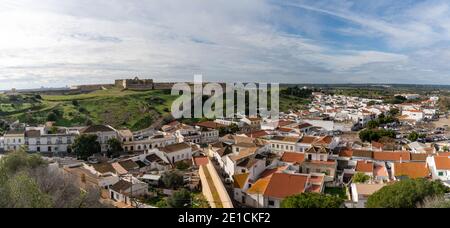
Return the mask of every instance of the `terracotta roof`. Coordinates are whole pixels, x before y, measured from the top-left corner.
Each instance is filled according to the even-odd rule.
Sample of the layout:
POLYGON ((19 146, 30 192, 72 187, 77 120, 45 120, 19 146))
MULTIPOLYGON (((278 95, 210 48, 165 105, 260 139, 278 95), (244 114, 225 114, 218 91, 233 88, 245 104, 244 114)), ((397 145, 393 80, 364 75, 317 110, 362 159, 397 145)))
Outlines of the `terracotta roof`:
POLYGON ((384 161, 410 161, 411 159, 411 155, 409 152, 373 152, 373 157, 375 160, 384 161))
POLYGON ((279 141, 294 143, 296 143, 300 141, 300 138, 298 137, 286 137, 280 136, 276 136, 272 138, 272 140, 279 141))
POLYGON ((224 127, 226 126, 212 121, 208 121, 204 122, 196 123, 195 125, 200 127, 212 129, 218 129, 222 127, 224 127))
POLYGON ((123 161, 119 162, 120 166, 122 166, 125 170, 129 171, 131 170, 138 169, 139 167, 139 165, 135 162, 131 160, 126 160, 128 161, 123 161))
POLYGON ((450 170, 450 158, 448 157, 438 156, 434 158, 436 167, 436 169, 441 170, 450 170))
POLYGON ((374 171, 374 163, 370 161, 358 161, 357 163, 356 170, 357 172, 368 173, 373 173, 374 171))
POLYGON ((194 160, 194 164, 197 166, 201 166, 208 165, 209 163, 209 159, 206 157, 195 157, 194 160))
POLYGON ((382 189, 382 188, 386 186, 387 185, 381 184, 355 184, 355 186, 357 190, 358 195, 361 195, 367 197, 382 189))
POLYGON ((257 131, 245 134, 249 137, 253 138, 257 138, 264 137, 270 135, 265 131, 264 131, 260 130, 262 131, 257 131))
POLYGON ((25 132, 25 137, 36 138, 41 136, 40 132, 41 133, 39 130, 30 130, 25 132))
POLYGON ((252 168, 256 163, 257 165, 258 160, 253 158, 247 158, 243 160, 236 165, 239 167, 244 167, 248 169, 252 168))
POLYGON ((374 174, 375 177, 389 177, 389 174, 387 168, 384 166, 379 166, 375 165, 374 174))
POLYGON ((285 152, 281 158, 281 161, 284 162, 298 164, 302 164, 305 160, 305 154, 303 153, 285 152))
POLYGON ((232 155, 228 157, 233 161, 238 161, 245 158, 249 157, 255 154, 257 150, 256 146, 255 148, 248 148, 240 151, 239 154, 235 155, 232 155))
POLYGON ((350 158, 353 156, 353 150, 349 148, 342 148, 339 153, 340 158, 341 157, 345 157, 350 158))
POLYGON ((305 136, 301 139, 300 143, 307 144, 311 144, 318 138, 311 136, 305 136))
POLYGON ((384 148, 384 144, 377 142, 372 142, 372 147, 379 149, 383 149, 384 148))
POLYGON ((421 154, 411 153, 411 161, 426 161, 427 157, 428 159, 428 154, 421 154))
POLYGON ((234 182, 234 188, 244 189, 242 188, 244 188, 249 176, 249 174, 247 173, 243 174, 241 174, 235 175, 233 176, 234 182))
POLYGON ((126 191, 131 188, 132 184, 132 183, 127 181, 121 180, 115 184, 111 187, 112 190, 116 192, 121 193, 125 191, 126 191))
POLYGON ((323 136, 325 137, 318 138, 314 143, 314 144, 323 145, 328 145, 333 141, 333 137, 329 136, 323 136))
POLYGON ((330 152, 331 151, 327 148, 320 146, 313 146, 307 150, 306 153, 324 154, 329 154, 330 152))
POLYGON ((373 158, 373 151, 363 150, 358 150, 354 149, 353 151, 352 149, 353 155, 353 157, 370 158, 373 158))
POLYGON ((108 172, 112 173, 116 173, 116 171, 112 165, 113 164, 107 163, 103 163, 99 164, 94 164, 93 167, 96 171, 103 174, 104 173, 108 173, 108 172))
POLYGON ((428 177, 430 173, 426 163, 425 162, 422 162, 418 163, 395 163, 394 166, 394 176, 398 177, 403 176, 407 176, 414 179, 417 178, 423 178, 428 177))
POLYGON ((160 150, 166 153, 172 153, 187 149, 192 147, 189 144, 185 143, 181 143, 177 144, 169 145, 163 148, 160 148, 160 150))
POLYGON ((450 157, 450 152, 445 152, 443 153, 438 153, 438 156, 450 157))
POLYGON ((271 177, 263 196, 276 198, 281 199, 298 194, 305 192, 307 184, 309 177, 305 175, 298 175, 283 173, 276 173, 271 177))
POLYGON ((150 162, 152 163, 154 162, 158 162, 163 161, 160 157, 155 154, 150 154, 152 155, 147 156, 145 159, 150 162))

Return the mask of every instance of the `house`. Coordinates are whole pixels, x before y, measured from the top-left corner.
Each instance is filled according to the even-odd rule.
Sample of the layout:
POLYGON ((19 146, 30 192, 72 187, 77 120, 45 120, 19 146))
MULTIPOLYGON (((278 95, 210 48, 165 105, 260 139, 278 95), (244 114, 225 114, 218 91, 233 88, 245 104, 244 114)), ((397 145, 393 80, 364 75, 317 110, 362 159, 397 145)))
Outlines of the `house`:
POLYGON ((329 149, 322 146, 313 146, 305 152, 306 160, 301 167, 301 173, 312 174, 325 174, 325 182, 334 182, 336 175, 337 165, 338 165, 336 161, 329 158, 331 152, 329 149))
POLYGON ((181 161, 191 160, 192 158, 192 148, 190 144, 186 143, 179 143, 177 144, 169 145, 165 147, 157 149, 158 150, 162 152, 172 164, 175 164, 181 161))
POLYGON ((374 163, 371 161, 367 161, 363 160, 365 161, 357 161, 357 163, 355 171, 358 173, 362 173, 366 175, 371 177, 372 179, 374 176, 374 163))
POLYGON ((83 134, 95 135, 99 138, 96 140, 100 143, 101 147, 101 152, 107 152, 108 148, 108 141, 111 139, 119 139, 119 134, 117 130, 116 130, 112 127, 108 125, 92 125, 94 126, 89 126, 81 130, 80 133, 83 134))
POLYGON ((99 171, 93 167, 89 166, 84 163, 76 163, 72 164, 64 165, 63 168, 64 172, 70 176, 73 177, 79 187, 86 190, 91 188, 98 189, 107 189, 118 182, 120 178, 117 174, 116 176, 116 172, 111 166, 109 170, 104 169, 99 171))
POLYGON ((263 121, 262 118, 258 117, 245 117, 241 119, 241 122, 243 122, 249 126, 253 130, 259 130, 261 129, 262 121, 263 121))
POLYGON ((299 137, 290 137, 280 136, 276 136, 269 140, 269 141, 272 151, 280 155, 286 151, 291 152, 300 152, 297 144, 300 142, 301 138, 299 137))
POLYGON ((450 187, 450 157, 446 156, 436 156, 434 157, 428 157, 427 162, 428 165, 432 175, 433 180, 439 180, 443 181, 446 185, 450 187))
POLYGON ((303 153, 289 152, 285 152, 281 158, 280 159, 281 166, 288 166, 295 167, 296 171, 299 172, 300 172, 302 166, 306 159, 306 155, 303 153))
POLYGON ((12 151, 19 150, 21 147, 25 145, 25 129, 14 129, 6 132, 3 137, 4 139, 4 150, 7 151, 12 151))
POLYGON ((254 208, 281 208, 281 202, 287 197, 307 192, 323 192, 323 176, 317 175, 311 175, 291 173, 281 171, 278 169, 273 169, 271 170, 267 170, 261 174, 260 178, 253 183, 245 176, 238 176, 235 180, 240 178, 244 181, 240 181, 234 186, 237 193, 239 194, 235 194, 235 199, 239 202, 254 208))
POLYGON ((413 121, 416 122, 420 122, 424 120, 425 116, 424 112, 419 110, 406 110, 402 111, 402 118, 400 119, 413 121))
POLYGON ((208 122, 203 122, 195 124, 195 126, 199 128, 201 133, 201 139, 200 143, 203 144, 208 144, 217 142, 219 139, 219 129, 226 126, 210 121, 206 121, 208 122))
POLYGON ((411 160, 411 155, 409 152, 403 151, 399 151, 401 152, 373 152, 373 160, 378 161, 382 161, 401 162, 406 162, 411 160))
POLYGON ((148 184, 139 180, 138 179, 131 176, 128 177, 125 177, 115 184, 109 188, 109 194, 111 199, 117 202, 119 202, 124 203, 128 205, 135 206, 134 202, 132 202, 132 199, 136 197, 148 195, 148 184))
POLYGON ((50 153, 52 154, 71 153, 71 145, 79 135, 79 132, 76 130, 71 130, 67 128, 59 127, 51 127, 53 128, 45 127, 27 127, 25 133, 25 143, 28 147, 28 151, 34 153, 50 153))
POLYGON ((383 184, 357 184, 353 183, 352 185, 351 183, 351 191, 352 203, 350 207, 355 208, 365 208, 366 206, 367 201, 369 197, 387 185, 383 184))
POLYGON ((412 153, 419 154, 433 154, 437 151, 436 150, 434 147, 428 146, 425 144, 418 142, 414 142, 409 144, 408 145, 408 146, 411 150, 412 153))
POLYGON ((397 180, 401 180, 405 178, 415 179, 420 178, 428 178, 431 176, 430 171, 426 162, 421 162, 401 163, 395 162, 392 169, 392 174, 396 181, 397 180))
POLYGON ((164 147, 170 145, 176 144, 177 143, 177 139, 174 135, 170 133, 158 132, 153 132, 150 134, 145 135, 147 136, 143 136, 135 137, 133 140, 123 143, 123 147, 125 151, 132 152, 145 152, 143 151, 164 147))

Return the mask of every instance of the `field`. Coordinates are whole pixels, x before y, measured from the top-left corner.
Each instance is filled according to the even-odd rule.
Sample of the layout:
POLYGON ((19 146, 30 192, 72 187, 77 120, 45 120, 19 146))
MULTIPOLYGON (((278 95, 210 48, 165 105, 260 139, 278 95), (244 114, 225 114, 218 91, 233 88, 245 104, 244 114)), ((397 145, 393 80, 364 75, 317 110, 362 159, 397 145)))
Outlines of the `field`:
POLYGON ((169 114, 169 109, 173 101, 177 97, 171 96, 169 92, 156 90, 154 91, 138 92, 132 91, 122 91, 118 89, 113 89, 109 90, 97 91, 91 93, 76 95, 63 95, 53 96, 25 95, 9 96, 1 95, 0 98, 2 100, 0 112, 0 116, 5 119, 12 121, 18 120, 32 124, 41 124, 54 117, 58 126, 76 126, 85 125, 90 123, 99 124, 108 124, 118 128, 125 127, 135 130, 143 129, 148 127, 156 121, 169 114))
MULTIPOLYGON (((165 118, 170 118, 171 103, 178 97, 170 95, 170 91, 156 90, 143 92, 114 89, 102 90, 84 94, 70 95, 40 95, 30 94, 8 95, 0 94, 0 119, 4 119, 12 122, 19 120, 21 122, 31 124, 42 124, 49 120, 54 121, 60 126, 82 126, 88 124, 108 124, 119 129, 124 127, 134 130, 140 130, 149 127, 165 118)), ((286 112, 291 109, 297 110, 308 104, 309 100, 292 96, 280 95, 280 110, 286 112)))

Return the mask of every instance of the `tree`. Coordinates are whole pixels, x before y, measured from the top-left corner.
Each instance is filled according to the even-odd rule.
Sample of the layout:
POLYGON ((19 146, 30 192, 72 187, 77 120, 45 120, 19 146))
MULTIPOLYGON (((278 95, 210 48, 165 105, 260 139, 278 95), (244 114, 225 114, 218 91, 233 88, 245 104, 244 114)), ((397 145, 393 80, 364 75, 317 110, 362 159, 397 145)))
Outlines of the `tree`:
POLYGON ((108 143, 108 147, 107 156, 111 158, 115 158, 120 156, 120 155, 124 150, 122 146, 122 144, 120 140, 116 138, 112 138, 110 139, 109 139, 107 143, 108 143))
POLYGON ((95 135, 81 135, 75 140, 72 146, 72 149, 73 153, 77 155, 78 159, 86 160, 93 155, 101 152, 101 146, 99 142, 97 141, 98 137, 95 135))
POLYGON ((98 190, 88 189, 81 191, 79 186, 76 185, 77 181, 74 177, 65 175, 58 170, 50 169, 47 163, 43 161, 39 155, 30 155, 22 150, 5 155, 0 161, 0 208, 46 208, 50 207, 61 208, 84 208, 93 207, 91 208, 105 207, 99 201, 100 195, 98 190))
POLYGON ((186 189, 182 189, 182 190, 175 192, 172 196, 167 199, 167 206, 170 208, 191 208, 192 206, 192 198, 191 193, 187 190, 186 189))
POLYGON ((315 193, 305 193, 297 195, 288 197, 282 201, 281 206, 283 208, 340 208, 345 201, 341 198, 336 196, 326 195, 315 193))
POLYGON ((79 102, 77 100, 73 100, 72 103, 72 105, 77 107, 78 105, 79 107, 79 102))
POLYGON ((58 116, 54 113, 52 112, 50 113, 49 113, 47 117, 47 121, 49 121, 54 122, 58 120, 58 116))
POLYGON ((359 172, 357 173, 353 176, 352 182, 355 183, 364 183, 368 182, 371 178, 371 177, 363 173, 359 172))
POLYGON ((416 142, 419 138, 419 134, 416 132, 411 132, 408 136, 408 140, 413 141, 411 142, 416 142))
POLYGON ((367 125, 369 127, 367 128, 373 129, 377 128, 381 125, 380 124, 378 121, 374 120, 370 121, 369 121, 367 125))
POLYGON ((162 177, 162 181, 164 185, 166 188, 175 189, 184 185, 184 177, 180 174, 177 172, 166 172, 162 177))
POLYGON ((450 150, 449 146, 445 146, 441 149, 445 152, 450 152, 450 150))
POLYGON ((420 204, 424 202, 424 200, 430 197, 439 197, 444 195, 448 190, 441 182, 437 181, 430 181, 423 179, 407 179, 385 187, 369 197, 366 206, 369 208, 416 208, 420 204))

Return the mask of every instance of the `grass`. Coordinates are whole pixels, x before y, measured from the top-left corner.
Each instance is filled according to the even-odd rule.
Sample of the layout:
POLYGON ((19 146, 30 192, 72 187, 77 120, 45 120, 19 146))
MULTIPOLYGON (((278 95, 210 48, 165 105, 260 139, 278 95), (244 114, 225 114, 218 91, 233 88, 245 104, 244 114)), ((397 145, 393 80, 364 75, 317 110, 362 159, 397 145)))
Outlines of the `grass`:
POLYGON ((140 130, 149 127, 157 120, 168 114, 172 103, 176 97, 171 95, 165 91, 158 90, 148 91, 122 91, 118 89, 111 89, 109 90, 103 90, 85 94, 71 95, 54 95, 42 96, 42 99, 35 99, 34 95, 22 95, 13 97, 4 95, 0 96, 0 101, 2 101, 0 108, 0 117, 14 121, 18 120, 32 124, 41 124, 46 122, 48 114, 54 110, 59 110, 63 115, 56 120, 57 125, 64 126, 76 126, 85 125, 89 122, 96 124, 108 124, 117 128, 126 127, 132 130, 140 130), (78 101, 78 105, 74 105, 72 101, 78 101))

